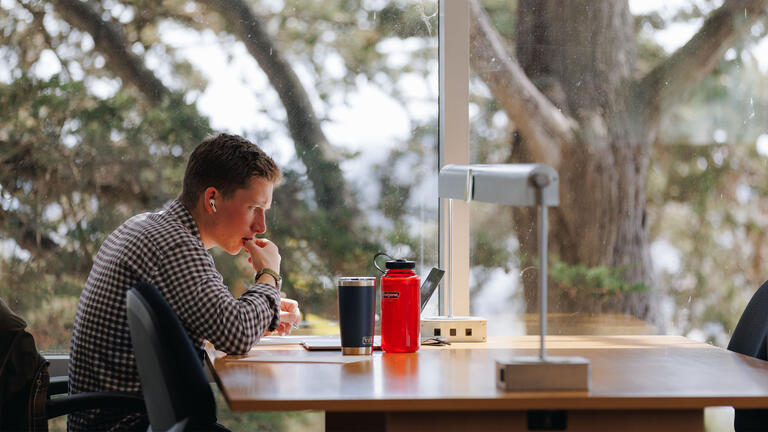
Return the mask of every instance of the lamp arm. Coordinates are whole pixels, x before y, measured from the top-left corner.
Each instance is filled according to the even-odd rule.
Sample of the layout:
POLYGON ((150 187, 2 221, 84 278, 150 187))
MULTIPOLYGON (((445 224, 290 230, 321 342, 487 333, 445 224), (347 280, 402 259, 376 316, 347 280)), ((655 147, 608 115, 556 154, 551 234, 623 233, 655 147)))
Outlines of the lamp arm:
POLYGON ((548 299, 547 286, 547 264, 548 228, 547 207, 544 203, 543 198, 543 186, 534 180, 534 184, 536 188, 537 199, 539 204, 539 218, 538 222, 539 228, 539 234, 538 238, 539 248, 539 263, 540 267, 539 278, 540 330, 540 359, 546 362, 546 352, 545 339, 547 332, 547 303, 548 299))
POLYGON ((448 231, 449 231, 448 246, 448 260, 449 276, 447 284, 448 292, 448 317, 453 319, 454 313, 453 306, 454 302, 453 285, 453 281, 454 277, 453 272, 453 215, 453 199, 448 199, 449 211, 449 215, 448 222, 449 226, 448 231))
POLYGON ((547 266, 548 226, 547 209, 542 190, 550 184, 550 177, 542 173, 532 174, 529 180, 536 190, 536 200, 539 206, 539 221, 538 219, 539 231, 538 239, 539 247, 539 264, 540 262, 539 283, 540 325, 540 357, 541 361, 546 361, 546 351, 545 340, 547 332, 547 304, 548 300, 547 285, 547 266))

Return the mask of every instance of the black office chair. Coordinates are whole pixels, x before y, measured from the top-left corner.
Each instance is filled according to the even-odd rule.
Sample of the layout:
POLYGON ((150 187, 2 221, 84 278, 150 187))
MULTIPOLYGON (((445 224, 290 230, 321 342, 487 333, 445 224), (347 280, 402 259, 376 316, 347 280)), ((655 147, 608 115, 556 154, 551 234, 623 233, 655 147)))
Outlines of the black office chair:
POLYGON ((151 427, 154 432, 192 430, 204 430, 227 431, 216 423, 216 406, 214 397, 200 359, 177 316, 157 289, 151 284, 140 282, 127 292, 127 306, 128 320, 135 357, 151 427))
MULTIPOLYGON (((768 280, 755 293, 746 307, 732 335, 728 346, 728 350, 764 360, 768 360, 768 354, 767 350, 768 342, 768 280)), ((762 409, 736 409, 734 422, 735 432, 756 431, 763 431, 768 430, 768 410, 762 409)))
POLYGON ((68 395, 68 376, 49 378, 48 363, 37 350, 33 336, 26 331, 26 322, 20 317, 12 312, 4 300, 0 299, 0 403, 0 431, 47 431, 49 419, 76 412, 93 409, 122 408, 140 410, 144 409, 144 401, 139 395, 115 392, 91 392, 68 395))

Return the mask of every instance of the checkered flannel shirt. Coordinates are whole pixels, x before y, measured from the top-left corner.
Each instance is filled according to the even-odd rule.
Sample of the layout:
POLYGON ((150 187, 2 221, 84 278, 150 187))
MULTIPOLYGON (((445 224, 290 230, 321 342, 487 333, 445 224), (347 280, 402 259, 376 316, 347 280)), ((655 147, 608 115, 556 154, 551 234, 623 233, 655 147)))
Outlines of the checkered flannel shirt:
MULTIPOLYGON (((108 237, 99 250, 78 304, 71 342, 69 372, 71 393, 98 391, 142 392, 133 353, 126 312, 126 292, 139 281, 149 282, 156 286, 178 316, 194 345, 200 347, 205 339, 213 343, 217 349, 234 354, 247 352, 267 330, 275 330, 279 324, 280 295, 276 287, 257 282, 238 298, 233 297, 216 268, 213 259, 203 246, 198 229, 189 211, 179 201, 172 201, 162 212, 139 214, 125 222, 108 237)), ((130 430, 147 427, 146 413, 133 413, 116 410, 92 410, 68 416, 68 430, 130 430)))

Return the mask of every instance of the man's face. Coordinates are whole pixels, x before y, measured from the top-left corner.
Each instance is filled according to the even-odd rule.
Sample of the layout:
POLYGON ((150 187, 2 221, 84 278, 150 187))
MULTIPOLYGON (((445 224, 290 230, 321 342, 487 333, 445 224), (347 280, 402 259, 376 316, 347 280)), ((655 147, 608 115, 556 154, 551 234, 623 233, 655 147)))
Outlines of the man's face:
POLYGON ((271 206, 274 184, 262 178, 252 177, 246 187, 237 190, 227 198, 221 197, 215 200, 215 204, 217 211, 214 218, 215 224, 213 231, 214 239, 218 245, 229 253, 235 255, 239 253, 243 243, 243 239, 252 239, 254 235, 266 232, 265 213, 271 206))

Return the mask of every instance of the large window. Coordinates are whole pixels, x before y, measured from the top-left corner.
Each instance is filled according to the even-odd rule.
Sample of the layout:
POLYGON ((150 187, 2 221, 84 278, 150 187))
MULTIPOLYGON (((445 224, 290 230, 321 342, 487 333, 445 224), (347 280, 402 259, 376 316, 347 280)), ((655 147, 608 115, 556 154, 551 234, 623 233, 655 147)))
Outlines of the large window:
MULTIPOLYGON (((765 188, 766 124, 765 10, 732 8, 729 1, 665 2, 591 2, 521 1, 510 3, 489 0, 469 3, 472 40, 470 51, 469 151, 471 163, 541 162, 557 167, 560 176, 561 206, 549 210, 551 225, 549 240, 550 332, 555 333, 672 333, 724 346, 749 298, 765 279, 765 210, 768 199, 765 188), (705 19, 722 6, 723 21, 705 19), (737 23, 723 32, 724 21, 737 23)), ((489 318, 489 333, 537 333, 537 253, 535 212, 474 202, 471 207, 471 313, 489 318)))
MULTIPOLYGON (((105 235, 131 214, 156 208, 176 195, 188 151, 206 134, 216 131, 238 132, 260 143, 287 172, 269 221, 270 235, 279 243, 285 259, 288 294, 300 299, 310 323, 334 319, 333 277, 345 274, 375 274, 369 259, 378 250, 418 260, 420 275, 439 261, 435 170, 438 165, 438 2, 291 2, 250 4, 236 14, 214 2, 148 6, 114 0, 97 5, 2 0, 1 130, 0 294, 27 319, 43 350, 66 351, 76 302, 93 257, 105 235), (114 39, 93 31, 95 25, 106 23, 114 39), (318 176, 317 157, 334 167, 318 176), (295 139, 308 130, 319 130, 308 143, 295 139), (245 12, 246 26, 232 25, 245 12)), ((545 162, 560 171, 563 204, 552 213, 550 282, 552 313, 581 317, 595 325, 630 322, 646 330, 680 333, 724 345, 744 304, 763 278, 763 159, 766 155, 764 29, 759 11, 748 11, 730 38, 703 24, 720 2, 655 6, 642 2, 531 6, 528 2, 466 2, 465 19, 469 21, 468 139, 450 136, 471 163, 545 162), (694 37, 717 44, 718 49, 683 62, 672 54, 694 37), (579 19, 594 26, 566 25, 579 19)), ((489 318, 491 333, 525 330, 526 315, 536 310, 533 214, 529 211, 477 203, 471 204, 469 295, 471 313, 489 318)), ((215 253, 218 265, 237 294, 250 272, 244 260, 215 253)), ((449 85, 464 85, 453 70, 445 74, 449 85)), ((446 59, 464 51, 445 46, 446 59)))
MULTIPOLYGON (((306 320, 299 332, 337 332, 334 277, 345 275, 377 275, 371 259, 377 251, 417 260, 420 275, 437 263, 438 34, 436 1, 408 1, 160 2, 107 1, 98 3, 2 0, 0 14, 3 32, 0 77, 0 192, 2 211, 0 218, 0 295, 27 320, 41 350, 66 353, 78 298, 98 248, 109 233, 131 215, 160 208, 179 193, 184 166, 191 149, 208 134, 221 131, 241 134, 257 143, 276 159, 285 174, 267 218, 267 236, 278 244, 283 258, 284 292, 299 301, 306 320)), ((253 274, 244 254, 233 258, 213 248, 214 259, 234 294, 242 293, 253 274)))

